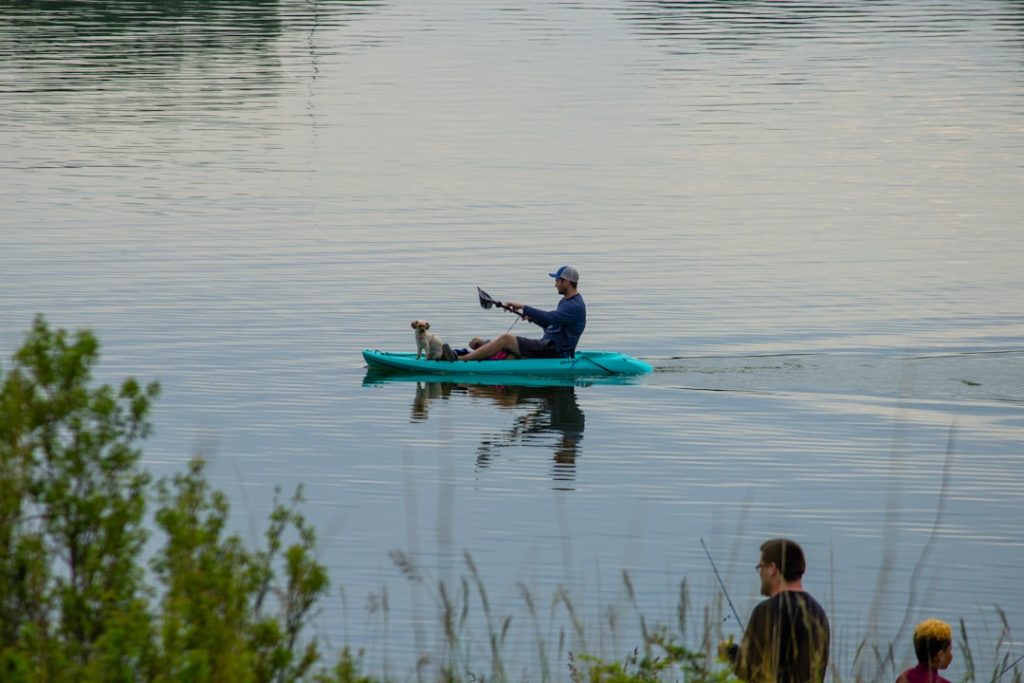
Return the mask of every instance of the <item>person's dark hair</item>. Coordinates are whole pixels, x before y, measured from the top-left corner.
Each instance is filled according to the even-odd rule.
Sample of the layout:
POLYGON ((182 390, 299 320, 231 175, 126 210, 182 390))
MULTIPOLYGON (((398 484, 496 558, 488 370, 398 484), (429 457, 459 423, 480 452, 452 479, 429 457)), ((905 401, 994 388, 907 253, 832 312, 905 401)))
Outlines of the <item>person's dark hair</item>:
POLYGON ((794 541, 782 538, 768 540, 761 545, 761 561, 766 564, 774 563, 779 569, 785 581, 790 582, 799 580, 805 572, 806 566, 804 554, 801 547, 794 541))
POLYGON ((934 660, 935 656, 949 648, 952 642, 952 630, 948 624, 938 619, 928 619, 918 624, 914 631, 913 643, 916 656, 919 664, 928 665, 934 660))

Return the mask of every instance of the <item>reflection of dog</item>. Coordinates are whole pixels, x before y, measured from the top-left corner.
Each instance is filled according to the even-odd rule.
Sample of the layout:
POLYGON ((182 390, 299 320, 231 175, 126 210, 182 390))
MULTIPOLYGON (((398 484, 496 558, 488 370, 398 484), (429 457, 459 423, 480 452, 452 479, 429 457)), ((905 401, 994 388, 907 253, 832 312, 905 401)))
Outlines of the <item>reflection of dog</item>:
POLYGON ((415 396, 411 407, 410 422, 421 422, 427 420, 428 416, 428 407, 433 400, 446 398, 450 396, 455 385, 447 382, 417 382, 415 396))
POLYGON ((441 339, 432 333, 429 332, 430 326, 429 322, 421 320, 415 320, 410 323, 415 335, 417 350, 417 359, 424 355, 428 360, 437 360, 442 358, 442 349, 443 343, 441 339))

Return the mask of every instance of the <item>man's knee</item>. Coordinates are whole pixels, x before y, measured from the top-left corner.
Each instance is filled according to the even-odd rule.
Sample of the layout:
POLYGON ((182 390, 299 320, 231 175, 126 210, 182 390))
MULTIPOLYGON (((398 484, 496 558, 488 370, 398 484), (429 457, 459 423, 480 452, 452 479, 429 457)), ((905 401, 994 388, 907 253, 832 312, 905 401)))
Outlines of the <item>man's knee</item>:
POLYGON ((510 333, 505 333, 500 338, 502 341, 502 348, 517 355, 520 354, 517 336, 510 333))

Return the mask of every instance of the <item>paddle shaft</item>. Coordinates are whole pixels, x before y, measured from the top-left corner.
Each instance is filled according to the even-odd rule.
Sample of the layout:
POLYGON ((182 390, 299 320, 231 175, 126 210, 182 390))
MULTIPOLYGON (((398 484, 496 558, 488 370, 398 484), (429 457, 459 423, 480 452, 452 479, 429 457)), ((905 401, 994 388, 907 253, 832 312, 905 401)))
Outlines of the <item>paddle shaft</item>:
POLYGON ((529 319, 525 314, 508 305, 501 302, 494 302, 499 306, 504 309, 518 316, 525 321, 529 319))
POLYGON ((513 307, 491 297, 488 293, 477 287, 479 300, 482 307, 487 308, 493 305, 497 306, 518 316, 525 321, 531 320, 522 312, 518 311, 513 307))

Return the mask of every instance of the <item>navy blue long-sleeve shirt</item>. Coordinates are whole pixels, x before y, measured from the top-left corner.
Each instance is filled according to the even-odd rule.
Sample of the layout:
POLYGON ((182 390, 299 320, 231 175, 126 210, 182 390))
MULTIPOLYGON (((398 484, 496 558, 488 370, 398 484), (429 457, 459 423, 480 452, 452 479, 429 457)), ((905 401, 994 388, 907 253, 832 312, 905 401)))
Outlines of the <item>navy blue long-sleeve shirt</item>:
POLYGON ((573 355, 577 345, 586 325, 586 307, 582 296, 578 293, 571 297, 561 299, 555 311, 546 311, 530 306, 524 306, 523 312, 534 323, 544 328, 543 339, 551 341, 556 351, 563 357, 569 357, 573 355))

